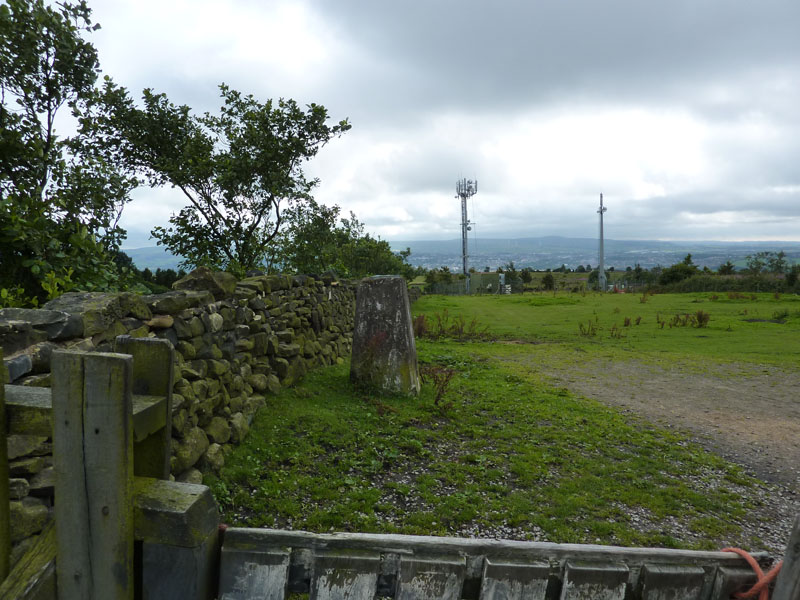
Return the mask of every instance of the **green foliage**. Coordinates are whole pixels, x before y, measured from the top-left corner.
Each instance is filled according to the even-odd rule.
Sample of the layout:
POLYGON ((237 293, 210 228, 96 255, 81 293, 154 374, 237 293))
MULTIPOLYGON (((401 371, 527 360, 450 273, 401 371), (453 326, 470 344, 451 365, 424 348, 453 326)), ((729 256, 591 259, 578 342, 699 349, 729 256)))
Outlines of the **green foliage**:
POLYGON ((718 271, 718 275, 730 275, 734 274, 735 270, 735 266, 729 259, 727 262, 719 266, 718 271))
POLYGON ((308 274, 320 273, 335 268, 339 256, 338 247, 341 237, 350 237, 337 235, 337 221, 340 211, 339 206, 327 207, 312 200, 289 207, 283 214, 283 224, 279 232, 270 245, 269 270, 290 271, 308 274))
POLYGON ((428 271, 425 276, 426 283, 431 284, 442 283, 449 284, 453 282, 453 274, 447 266, 443 266, 437 269, 435 268, 428 271))
MULTIPOLYGON (((599 271, 596 269, 589 274, 587 281, 587 285, 591 287, 597 287, 599 280, 599 271)), ((612 280, 607 269, 606 271, 606 281, 609 282, 612 280)))
POLYGON ((668 285, 676 283, 689 278, 695 275, 699 272, 697 266, 692 263, 691 254, 688 254, 684 261, 675 264, 663 270, 658 279, 659 285, 668 285))
POLYGON ((364 232, 364 226, 351 211, 349 219, 343 218, 337 222, 340 212, 340 206, 327 207, 312 200, 296 205, 284 211, 282 228, 270 244, 269 270, 290 271, 309 274, 318 274, 332 269, 341 277, 356 278, 372 275, 401 275, 411 280, 418 272, 407 263, 410 248, 395 254, 388 243, 364 232))
POLYGON ((790 289, 796 287, 798 282, 798 278, 800 278, 800 264, 794 264, 788 271, 785 278, 786 286, 790 289))
POLYGON ((117 284, 119 273, 112 257, 125 233, 117 224, 135 180, 117 155, 115 147, 97 130, 95 116, 101 113, 112 119, 95 88, 99 68, 95 48, 82 37, 99 27, 91 22, 89 9, 84 1, 73 4, 66 2, 49 7, 41 0, 10 0, 0 7, 0 210, 0 288, 7 291, 1 303, 34 304, 75 287, 83 289, 106 289, 117 284), (77 133, 70 138, 59 138, 54 125, 66 106, 77 122, 77 133))
POLYGON ((758 252, 752 255, 747 255, 747 269, 753 275, 764 273, 780 274, 785 273, 788 269, 785 252, 781 250, 778 253, 767 251, 758 252))
POLYGON ((553 290, 555 287, 555 282, 554 277, 551 272, 547 272, 543 277, 541 281, 542 287, 546 290, 553 290))
POLYGON ((143 108, 137 108, 123 89, 107 85, 104 96, 117 107, 120 118, 103 124, 104 130, 122 144, 125 156, 144 174, 152 185, 173 185, 185 195, 189 203, 170 219, 170 227, 156 227, 151 234, 174 254, 184 257, 184 266, 204 265, 240 273, 263 266, 267 256, 267 248, 280 230, 282 211, 310 201, 311 191, 319 182, 306 178, 301 166, 332 138, 340 135, 352 127, 345 119, 330 127, 326 108, 313 103, 304 110, 293 100, 268 100, 263 103, 221 84, 220 91, 223 104, 218 114, 193 115, 189 106, 172 104, 166 96, 147 89, 143 91, 143 108))

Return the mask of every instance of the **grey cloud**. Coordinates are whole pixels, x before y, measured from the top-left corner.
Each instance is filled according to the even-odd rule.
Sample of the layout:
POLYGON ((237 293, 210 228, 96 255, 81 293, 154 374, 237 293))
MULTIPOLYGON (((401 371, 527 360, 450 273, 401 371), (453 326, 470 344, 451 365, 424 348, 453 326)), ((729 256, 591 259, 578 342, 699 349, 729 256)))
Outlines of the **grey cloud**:
POLYGON ((674 85, 675 79, 685 82, 734 81, 744 69, 787 63, 796 71, 798 48, 796 25, 800 20, 800 4, 777 0, 762 3, 694 2, 687 0, 666 3, 618 2, 443 2, 361 3, 352 0, 333 4, 318 2, 313 5, 344 30, 383 68, 378 98, 390 105, 423 101, 436 106, 455 102, 476 107, 488 103, 510 107, 523 103, 578 98, 635 98, 682 94, 684 85, 674 85))

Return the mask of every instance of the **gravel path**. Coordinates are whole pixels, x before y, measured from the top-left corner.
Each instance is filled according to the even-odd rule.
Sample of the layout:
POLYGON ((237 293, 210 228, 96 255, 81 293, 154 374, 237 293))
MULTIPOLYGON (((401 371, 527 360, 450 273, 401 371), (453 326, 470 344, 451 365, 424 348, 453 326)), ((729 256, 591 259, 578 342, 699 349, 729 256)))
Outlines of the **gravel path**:
POLYGON ((549 364, 545 343, 516 356, 513 360, 529 364, 531 368, 546 374, 554 385, 633 413, 661 426, 681 430, 704 447, 743 467, 748 473, 766 482, 763 486, 741 489, 755 505, 749 521, 743 527, 763 540, 765 550, 782 556, 795 515, 800 514, 800 373, 765 365, 741 364, 711 365, 698 372, 697 368, 652 365, 632 358, 625 361, 577 356, 575 360, 549 364))

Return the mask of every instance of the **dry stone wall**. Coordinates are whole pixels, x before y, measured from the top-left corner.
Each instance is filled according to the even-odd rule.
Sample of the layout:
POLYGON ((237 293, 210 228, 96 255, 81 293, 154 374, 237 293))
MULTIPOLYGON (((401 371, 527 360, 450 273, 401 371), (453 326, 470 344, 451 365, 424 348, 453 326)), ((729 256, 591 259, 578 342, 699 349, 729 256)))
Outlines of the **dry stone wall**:
MULTIPOLYGON (((0 310, 0 338, 7 380, 14 385, 49 387, 51 352, 60 348, 93 351, 113 351, 113 340, 119 335, 165 338, 175 346, 171 473, 179 481, 200 482, 202 470, 220 470, 227 452, 247 435, 253 416, 268 396, 299 380, 309 369, 335 363, 350 355, 352 340, 355 288, 347 283, 307 276, 255 276, 238 282, 229 275, 200 268, 176 284, 176 290, 147 297, 131 293, 68 293, 50 302, 41 310, 10 308, 0 310)), ((53 484, 52 439, 39 436, 18 434, 9 436, 13 539, 17 556, 24 550, 25 540, 42 529, 52 508, 53 484)))

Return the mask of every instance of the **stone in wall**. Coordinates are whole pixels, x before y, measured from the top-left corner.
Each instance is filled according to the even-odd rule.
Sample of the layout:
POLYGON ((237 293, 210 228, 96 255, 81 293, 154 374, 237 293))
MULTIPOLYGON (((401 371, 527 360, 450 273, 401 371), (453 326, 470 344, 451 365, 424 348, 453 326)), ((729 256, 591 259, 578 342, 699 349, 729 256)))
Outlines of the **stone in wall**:
POLYGON ((235 290, 237 285, 237 281, 235 277, 229 273, 224 272, 214 271, 206 267, 199 267, 175 283, 172 287, 177 290, 203 290, 211 292, 216 300, 231 296, 235 290))
POLYGON ((115 329, 118 322, 122 319, 129 316, 144 320, 152 318, 152 314, 143 297, 137 294, 129 292, 118 293, 86 292, 69 292, 45 304, 44 309, 63 312, 73 315, 78 315, 82 321, 83 330, 80 335, 84 337, 94 336, 98 334, 109 335, 109 331, 115 329))

